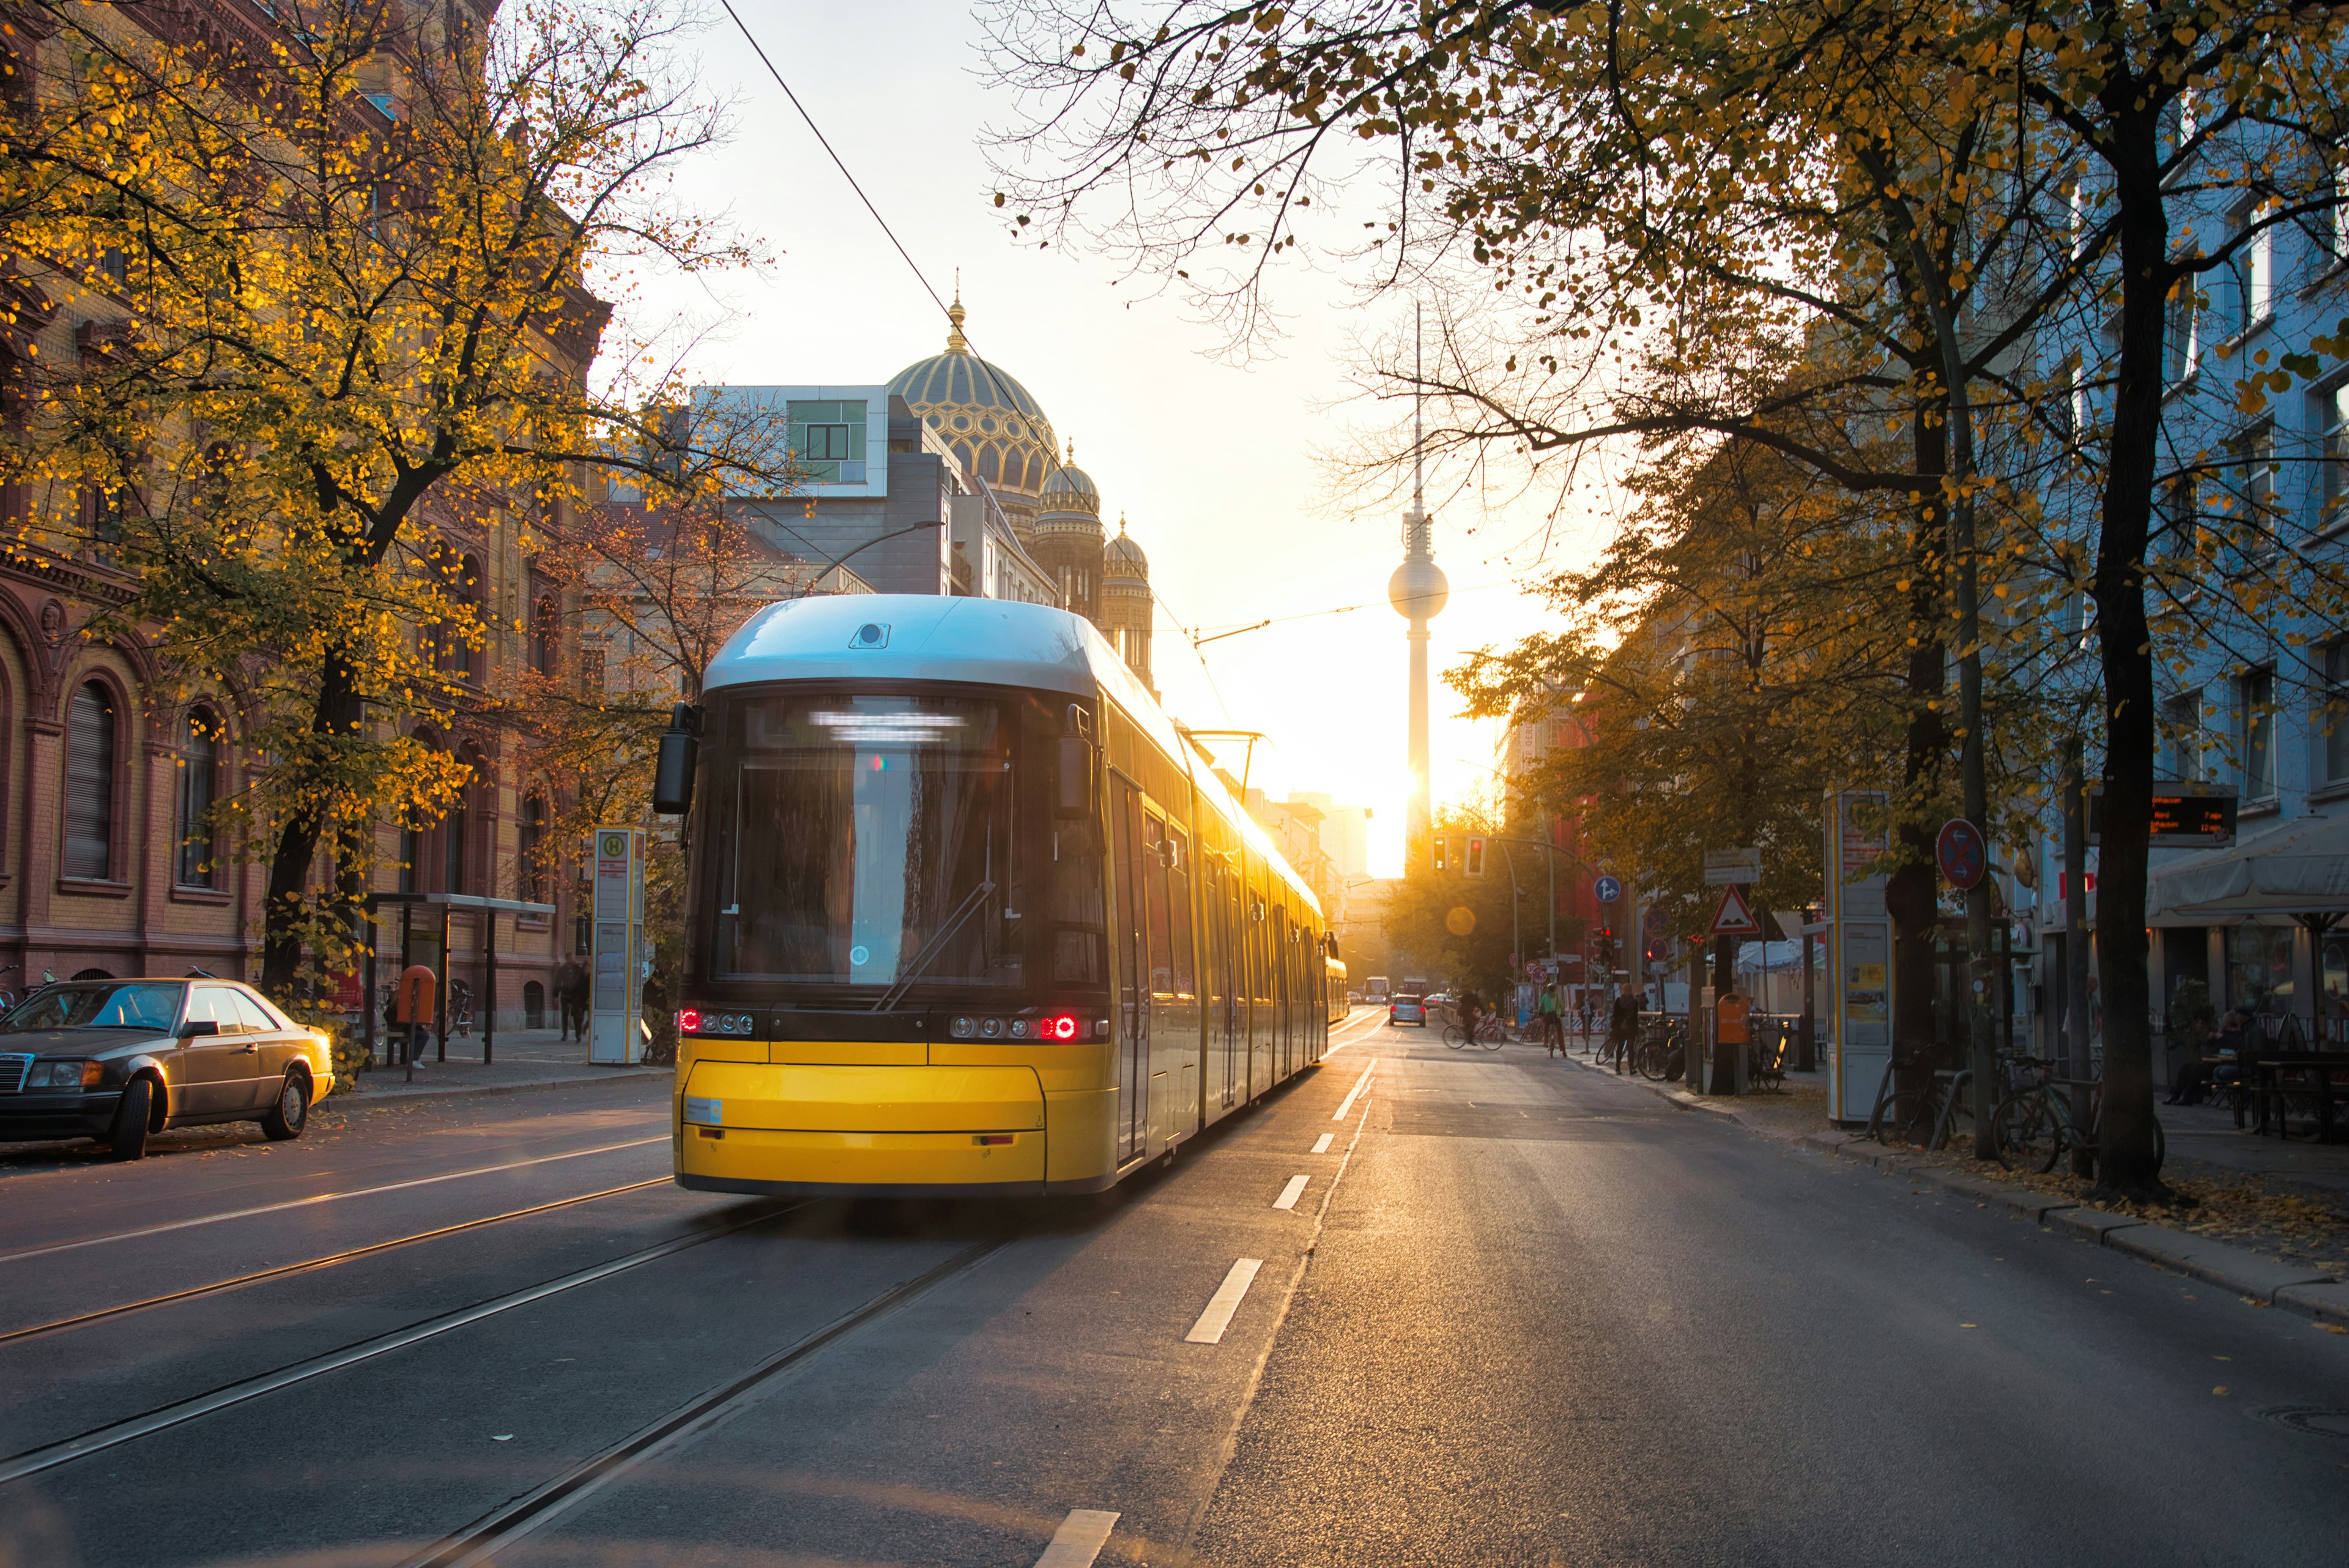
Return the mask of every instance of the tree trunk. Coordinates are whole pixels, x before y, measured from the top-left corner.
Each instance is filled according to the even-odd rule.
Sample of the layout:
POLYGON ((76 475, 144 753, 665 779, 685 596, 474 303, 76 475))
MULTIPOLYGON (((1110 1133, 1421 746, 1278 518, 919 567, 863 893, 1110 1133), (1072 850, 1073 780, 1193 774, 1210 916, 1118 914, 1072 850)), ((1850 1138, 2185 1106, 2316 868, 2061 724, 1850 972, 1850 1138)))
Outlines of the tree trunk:
MULTIPOLYGON (((1889 878, 1884 899, 1893 926, 1893 1050, 1898 1088, 1922 1091, 1937 1065, 1934 959, 1938 886, 1930 827, 1904 816, 1897 832, 1902 864, 1889 878)), ((1910 559, 1909 620, 1917 642, 1907 661, 1906 695, 1910 718, 1907 726, 1904 786, 1911 798, 1935 788, 1947 757, 1947 728, 1940 704, 1947 693, 1946 650, 1941 637, 1940 524, 1930 517, 1920 517, 1910 559)), ((1919 420, 1914 428, 1915 457, 1922 492, 1935 509, 1940 502, 1938 478, 1946 469, 1946 428, 1938 421, 1919 420)))
POLYGON ((2106 725, 2096 930, 2104 1037, 2100 1196, 2166 1198, 2155 1149, 2155 1102, 2146 926, 2147 871, 2156 742, 2154 668, 2144 593, 2164 393, 2168 298, 2177 277, 2168 257, 2167 213, 2158 177, 2158 114, 2132 101, 2140 88, 2132 80, 2116 89, 2111 151, 2122 264, 2119 360, 2093 597, 2096 606, 2106 725))
MULTIPOLYGON (((282 1000, 293 998, 303 963, 309 872, 329 822, 326 812, 305 804, 290 814, 282 824, 271 865, 264 910, 263 967, 260 984, 265 993, 282 1000)), ((365 701, 357 692, 355 672, 339 649, 326 655, 310 732, 329 748, 357 738, 365 714, 365 701)), ((356 871, 338 871, 338 880, 356 877, 356 871)))

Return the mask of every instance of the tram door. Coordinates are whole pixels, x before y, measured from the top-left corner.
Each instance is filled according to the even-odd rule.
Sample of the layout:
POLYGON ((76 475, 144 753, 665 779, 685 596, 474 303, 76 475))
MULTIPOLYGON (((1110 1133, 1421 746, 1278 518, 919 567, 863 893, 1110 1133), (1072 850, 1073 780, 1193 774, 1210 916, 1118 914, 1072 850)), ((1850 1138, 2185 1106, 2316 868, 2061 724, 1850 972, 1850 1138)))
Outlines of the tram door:
POLYGON ((1251 1099, 1268 1091, 1274 1081, 1274 1054, 1277 1043, 1272 967, 1270 911, 1262 889, 1252 885, 1246 890, 1244 917, 1250 999, 1248 1086, 1251 1099))
POLYGON ((1198 1054, 1199 1014, 1191 920, 1191 871, 1188 836, 1154 812, 1145 810, 1144 887, 1152 1018, 1149 1097, 1151 1115, 1149 1148, 1197 1128, 1200 1087, 1198 1054))
POLYGON ((1116 1111, 1116 1159, 1121 1165, 1143 1153, 1147 1131, 1146 1085, 1148 1079, 1150 1033, 1149 976, 1147 934, 1143 928, 1143 864, 1146 849, 1140 790, 1118 778, 1112 784, 1115 864, 1114 867, 1119 1007, 1116 1053, 1119 1096, 1116 1111))
POLYGON ((1229 866, 1213 858, 1206 862, 1202 886, 1207 952, 1204 966, 1208 1009, 1209 1095, 1215 1103, 1226 1109, 1236 1104, 1240 1087, 1242 989, 1235 949, 1239 907, 1237 886, 1229 866))

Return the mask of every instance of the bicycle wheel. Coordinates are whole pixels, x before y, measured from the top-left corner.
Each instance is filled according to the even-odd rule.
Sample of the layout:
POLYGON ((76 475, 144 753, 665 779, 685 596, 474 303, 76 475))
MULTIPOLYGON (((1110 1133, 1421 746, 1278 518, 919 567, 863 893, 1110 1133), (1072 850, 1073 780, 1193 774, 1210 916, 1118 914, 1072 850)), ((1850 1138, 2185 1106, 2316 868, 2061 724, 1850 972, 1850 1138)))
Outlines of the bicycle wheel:
POLYGON ((1651 1040, 1640 1042, 1635 1062, 1636 1069, 1644 1076, 1655 1081, 1663 1081, 1667 1075, 1669 1050, 1663 1042, 1651 1040))
POLYGON ((1935 1108, 1927 1096, 1915 1090, 1896 1091, 1886 1098, 1871 1123, 1868 1136, 1889 1147, 1920 1147, 1930 1138, 1935 1108))
POLYGON ((1454 1022, 1445 1024, 1444 1033, 1444 1044, 1450 1049, 1458 1050, 1464 1048, 1468 1042, 1467 1031, 1460 1023, 1454 1022))
POLYGON ((1995 1155, 2000 1164, 2009 1168, 2028 1169, 2043 1173, 2052 1170, 2064 1145, 2056 1119, 2057 1112, 2042 1091, 2029 1090, 2009 1096, 1994 1112, 1992 1128, 1995 1155))
POLYGON ((1488 1051, 1497 1051, 1507 1039, 1507 1033, 1503 1026, 1496 1023, 1491 1025, 1484 1032, 1479 1043, 1488 1051))

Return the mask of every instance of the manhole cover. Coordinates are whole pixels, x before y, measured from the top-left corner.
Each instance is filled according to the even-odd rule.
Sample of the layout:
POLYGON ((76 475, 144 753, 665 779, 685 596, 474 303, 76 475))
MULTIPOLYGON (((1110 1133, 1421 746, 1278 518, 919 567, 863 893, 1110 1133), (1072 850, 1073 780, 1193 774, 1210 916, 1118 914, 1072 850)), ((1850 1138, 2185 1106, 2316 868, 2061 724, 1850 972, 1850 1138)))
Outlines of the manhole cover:
POLYGON ((2266 1407, 2253 1412, 2257 1417, 2301 1432, 2349 1441, 2349 1410, 2301 1405, 2266 1407))

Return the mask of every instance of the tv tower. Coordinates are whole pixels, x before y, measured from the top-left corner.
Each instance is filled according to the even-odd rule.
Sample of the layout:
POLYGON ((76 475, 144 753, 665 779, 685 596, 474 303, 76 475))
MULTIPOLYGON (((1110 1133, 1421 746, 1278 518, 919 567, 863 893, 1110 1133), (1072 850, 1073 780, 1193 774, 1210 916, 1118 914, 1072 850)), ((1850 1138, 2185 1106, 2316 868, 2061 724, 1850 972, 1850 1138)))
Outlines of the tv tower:
POLYGON ((1402 519, 1403 561, 1390 579, 1390 604, 1409 621, 1410 660, 1407 753, 1413 782, 1406 815, 1406 854, 1416 854, 1433 821, 1429 753, 1428 670, 1429 623, 1448 601, 1448 580, 1433 559, 1431 521, 1423 511, 1422 328, 1420 308, 1414 305, 1414 423, 1413 504, 1402 519))

